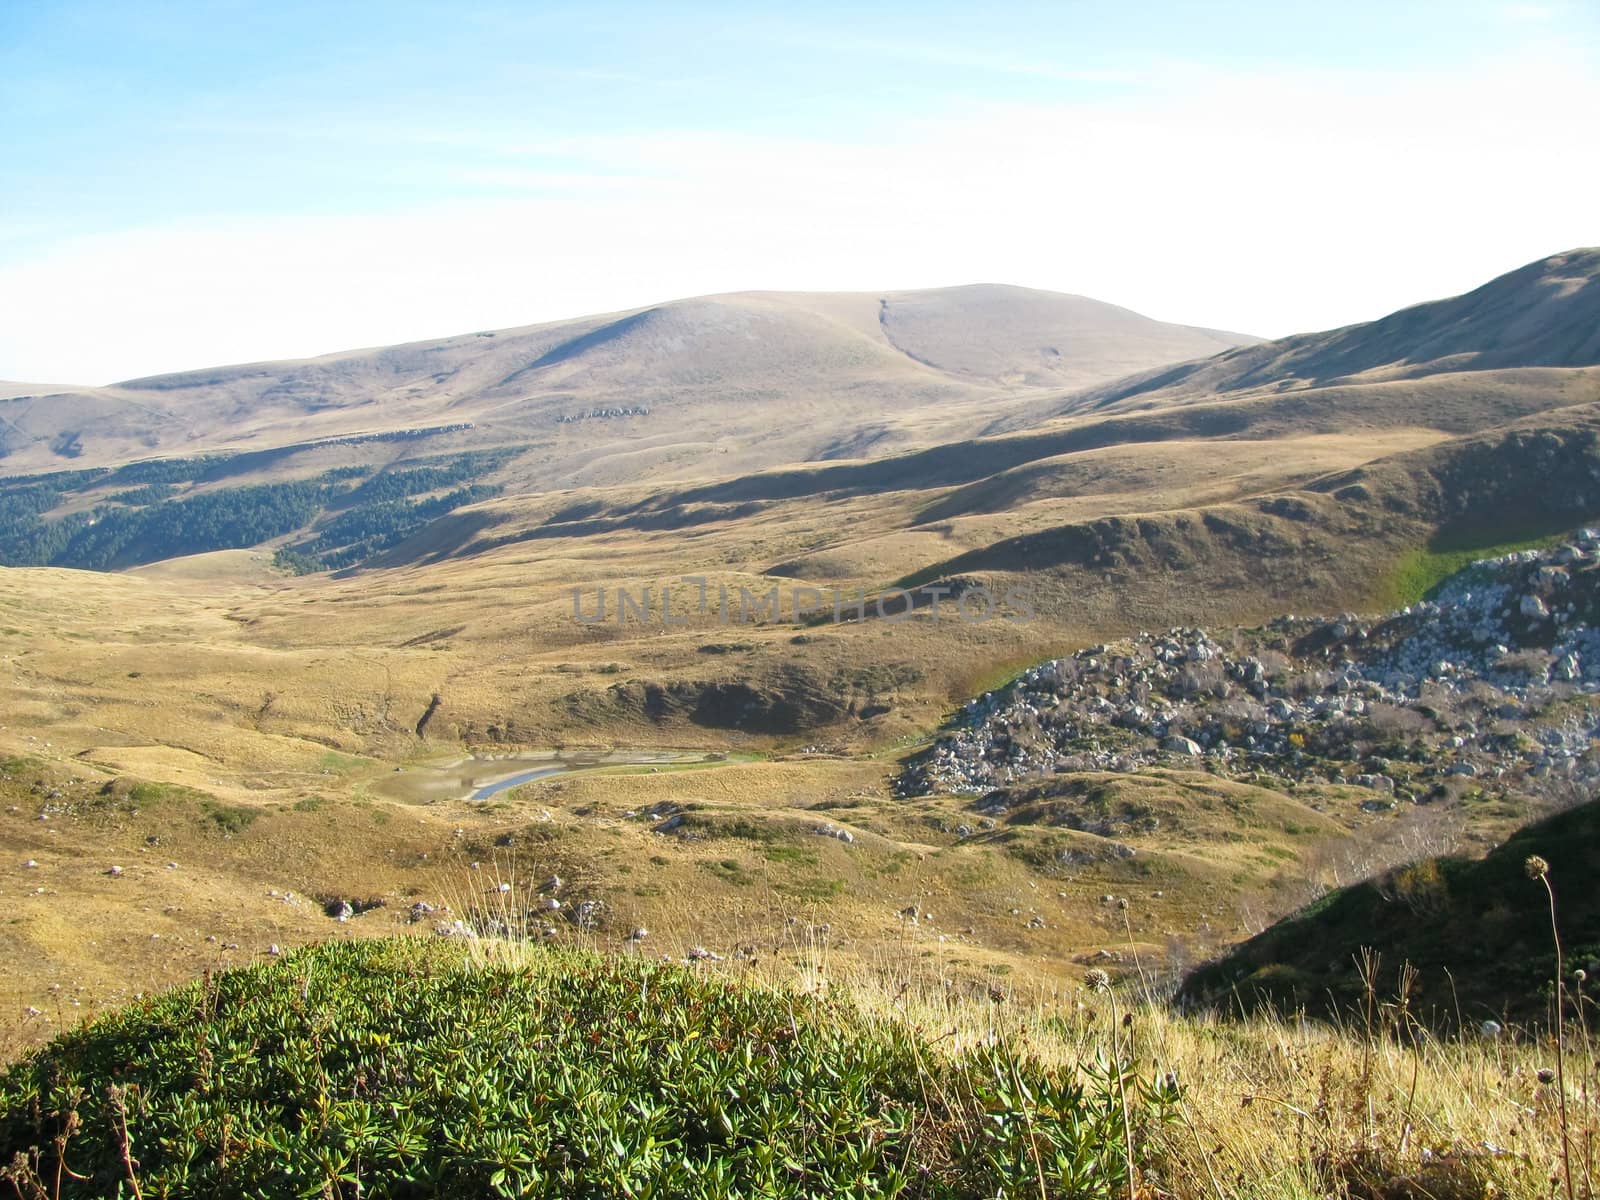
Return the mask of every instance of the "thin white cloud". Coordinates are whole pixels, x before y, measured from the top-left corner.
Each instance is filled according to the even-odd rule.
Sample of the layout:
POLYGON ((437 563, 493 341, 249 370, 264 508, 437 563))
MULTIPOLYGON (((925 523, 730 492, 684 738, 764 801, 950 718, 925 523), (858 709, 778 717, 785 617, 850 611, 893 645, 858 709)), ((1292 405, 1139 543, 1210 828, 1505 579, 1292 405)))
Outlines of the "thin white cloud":
POLYGON ((392 216, 282 219, 133 230, 56 244, 0 270, 0 377, 95 382, 222 362, 300 355, 625 308, 680 296, 750 288, 863 290, 996 280, 1094 295, 1162 318, 1272 335, 1366 319, 1406 303, 1465 289, 1526 260, 1600 239, 1594 211, 1600 163, 1586 153, 1600 82, 1580 58, 1551 53, 1468 75, 1397 79, 1371 73, 1223 75, 1196 71, 1135 97, 1055 107, 993 107, 901 124, 893 141, 866 144, 697 132, 559 143, 571 164, 516 163, 517 145, 472 181, 491 189, 482 197, 392 216))
POLYGON ((784 42, 832 52, 866 56, 878 60, 890 60, 1073 83, 1104 84, 1135 84, 1161 73, 1162 65, 1146 62, 1140 71, 1109 67, 1091 68, 1069 66, 1021 56, 947 45, 881 38, 868 38, 834 35, 820 37, 798 27, 784 27, 784 42))
POLYGON ((1556 7, 1550 4, 1528 3, 1512 3, 1499 6, 1498 12, 1502 19, 1517 24, 1531 24, 1542 25, 1552 23, 1558 15, 1556 7))

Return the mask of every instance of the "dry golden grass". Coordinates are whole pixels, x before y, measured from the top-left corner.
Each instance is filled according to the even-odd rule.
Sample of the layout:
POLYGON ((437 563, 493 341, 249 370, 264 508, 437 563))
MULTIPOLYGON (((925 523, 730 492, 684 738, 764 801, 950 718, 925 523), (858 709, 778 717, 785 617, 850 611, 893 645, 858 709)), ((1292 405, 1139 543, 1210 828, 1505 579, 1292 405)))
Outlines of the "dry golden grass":
MULTIPOLYGON (((1029 573, 1027 561, 1010 562, 994 585, 1036 587, 1040 619, 1032 623, 876 622, 809 628, 787 621, 723 626, 709 613, 678 629, 649 624, 582 626, 573 617, 572 589, 579 586, 591 608, 596 587, 638 592, 696 574, 737 594, 804 585, 876 592, 900 575, 1006 537, 1097 512, 1148 513, 1226 493, 1258 492, 1327 468, 1351 465, 1400 444, 1352 437, 1188 445, 1185 450, 1090 452, 1051 461, 1056 474, 1032 482, 1006 515, 979 514, 911 528, 936 491, 787 501, 699 527, 544 535, 551 502, 507 499, 473 511, 490 524, 462 557, 371 571, 346 579, 264 575, 259 554, 231 551, 115 576, 52 570, 0 570, 0 680, 10 691, 0 746, 24 750, 20 737, 46 737, 61 748, 186 785, 263 793, 313 771, 328 750, 393 762, 459 749, 464 742, 540 750, 561 745, 771 747, 773 732, 653 721, 635 707, 608 701, 613 683, 636 681, 693 687, 729 680, 782 688, 782 674, 795 667, 842 700, 889 710, 825 734, 858 746, 881 746, 925 731, 999 663, 1024 664, 1121 631, 1137 620, 1198 608, 1247 615, 1271 607, 1247 576, 1228 578, 1230 554, 1158 597, 1156 576, 1138 582, 1146 597, 1137 607, 1125 603, 1115 576, 1090 589, 1029 573), (1093 498, 1057 494, 1071 472, 1086 472, 1093 498), (421 742, 414 729, 436 694, 442 701, 421 742), (181 760, 149 753, 152 747, 183 750, 181 760), (703 647, 730 644, 735 653, 709 656, 703 647), (897 679, 884 695, 871 680, 897 679)), ((618 508, 639 500, 637 486, 599 497, 618 508)), ((427 538, 447 538, 450 520, 427 538)))
MULTIPOLYGON (((698 967, 743 985, 848 998, 870 1024, 907 1026, 950 1055, 981 1045, 1006 1044, 1049 1066, 1103 1087, 1102 1064, 1125 1061, 1142 1081, 1176 1080, 1182 1093, 1172 1122, 1137 1134, 1153 1143, 1157 1167, 1138 1182, 1136 1197, 1205 1200, 1461 1200, 1566 1196, 1584 1199, 1593 1197, 1600 1167, 1600 1069, 1583 1028, 1574 1023, 1566 1075, 1566 1120, 1563 1124, 1552 1039, 1512 1031, 1462 1040, 1436 1039, 1408 1020, 1403 1008, 1374 994, 1369 1009, 1338 1026, 1271 1014, 1236 1021, 1174 1012, 1140 973, 1112 991, 1097 985, 1093 969, 1050 978, 970 973, 966 963, 904 936, 847 951, 811 921, 789 921, 781 945, 698 967)), ((524 941, 487 937, 463 943, 476 963, 550 969, 542 953, 524 941)), ((684 956, 696 942, 653 936, 620 952, 684 956)), ((516 929, 516 905, 497 910, 516 929)), ((496 900, 483 900, 483 915, 496 913, 496 900)))
POLYGON ((786 957, 807 928, 822 928, 834 962, 869 965, 887 950, 931 963, 974 984, 995 979, 1055 987, 1090 960, 1121 974, 1134 971, 1133 945, 1147 971, 1164 973, 1198 959, 1301 900, 1298 879, 1327 872, 1328 852, 1360 824, 1374 837, 1391 819, 1360 814, 1355 790, 1329 789, 1321 816, 1276 793, 1186 772, 1120 780, 1163 814, 1159 832, 1129 834, 1139 857, 1063 868, 1053 856, 1059 838, 1094 847, 1092 836, 1023 825, 983 831, 963 798, 891 799, 894 755, 729 757, 725 762, 606 766, 526 784, 485 803, 420 799, 398 783, 442 773, 419 761, 397 776, 390 764, 330 751, 298 767, 253 773, 159 743, 72 755, 40 739, 25 758, 0 762, 0 890, 9 914, 0 924, 0 1013, 16 1023, 10 1037, 31 1044, 91 1009, 266 952, 328 938, 430 930, 489 896, 495 882, 518 880, 513 898, 531 904, 537 883, 553 873, 565 879, 564 899, 604 901, 600 944, 620 949, 635 926, 651 929, 650 953, 701 945, 731 958, 748 945, 765 961, 786 957), (323 914, 322 899, 382 900, 384 905, 341 924, 323 914), (418 899, 441 910, 415 926, 408 913, 418 899), (654 832, 673 813, 683 828, 654 832), (848 830, 849 844, 817 830, 848 830))
MULTIPOLYGON (((1554 1050, 1542 1040, 1442 1042, 1425 1036, 1398 1036, 1388 1027, 1374 1032, 1262 1017, 1234 1023, 1174 1014, 1162 1006, 1132 1001, 1119 1009, 1107 998, 1082 989, 1044 997, 1019 995, 999 1005, 969 992, 946 995, 850 981, 847 985, 890 1016, 932 1031, 950 1031, 952 1043, 984 1037, 1007 1037, 1064 1066, 1121 1054, 1134 1056, 1150 1079, 1173 1074, 1184 1087, 1180 1122, 1164 1131, 1165 1171, 1157 1186, 1183 1197, 1245 1197, 1284 1200, 1333 1196, 1446 1198, 1492 1196, 1529 1197, 1562 1194, 1562 1129, 1554 1086, 1541 1080, 1554 1063, 1554 1050)), ((1592 1061, 1584 1078, 1571 1081, 1569 1125, 1578 1143, 1574 1194, 1592 1197, 1596 1178, 1594 1135, 1600 1131, 1592 1061)))

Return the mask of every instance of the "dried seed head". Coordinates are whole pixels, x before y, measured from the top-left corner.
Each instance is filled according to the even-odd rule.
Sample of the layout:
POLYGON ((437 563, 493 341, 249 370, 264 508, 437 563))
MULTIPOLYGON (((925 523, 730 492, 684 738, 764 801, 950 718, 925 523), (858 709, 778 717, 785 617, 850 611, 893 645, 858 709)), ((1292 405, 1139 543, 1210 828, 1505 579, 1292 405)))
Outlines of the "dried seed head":
POLYGON ((1541 1084, 1548 1085, 1554 1082, 1556 1077, 1555 1071, 1550 1068, 1540 1068, 1537 1072, 1537 1079, 1541 1084))
POLYGON ((1110 990, 1110 977, 1104 970, 1097 968, 1091 968, 1084 974, 1084 984, 1091 992, 1104 992, 1110 990))
POLYGON ((1547 861, 1538 855, 1533 855, 1526 858, 1524 866, 1529 878, 1533 880, 1543 880, 1549 872, 1549 865, 1547 861))

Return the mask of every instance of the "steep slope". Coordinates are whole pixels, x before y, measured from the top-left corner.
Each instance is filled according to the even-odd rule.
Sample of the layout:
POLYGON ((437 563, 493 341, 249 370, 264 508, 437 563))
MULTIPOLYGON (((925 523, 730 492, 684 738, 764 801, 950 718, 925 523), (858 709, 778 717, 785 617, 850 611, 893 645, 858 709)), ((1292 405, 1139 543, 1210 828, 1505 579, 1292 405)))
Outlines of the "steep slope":
POLYGON ((1600 407, 1591 404, 1533 416, 1508 426, 1389 456, 1294 487, 1268 488, 1229 502, 1145 512, 1123 512, 1047 525, 989 542, 914 572, 902 582, 908 586, 978 574, 1026 583, 1038 599, 1096 630, 1147 627, 1317 609, 1369 610, 1398 600, 1404 574, 1415 557, 1548 535, 1600 517, 1600 407))
POLYGON ((1336 383, 1406 379, 1455 372, 1541 367, 1572 368, 1600 364, 1600 248, 1584 248, 1553 255, 1507 273, 1462 296, 1419 304, 1374 321, 1327 332, 1300 335, 1232 350, 1214 359, 1152 372, 1088 391, 1059 411, 1169 403, 1268 388, 1314 388, 1336 383))
MULTIPOLYGON (((1362 1009, 1364 990, 1359 964, 1363 950, 1380 955, 1379 1000, 1393 1000, 1400 967, 1407 962, 1419 971, 1409 998, 1413 1012, 1447 1026, 1491 1019, 1541 1020, 1549 1010, 1556 965, 1549 900, 1543 883, 1529 877, 1526 860, 1535 855, 1547 862, 1567 964, 1585 972, 1576 985, 1592 1003, 1600 977, 1600 892, 1592 886, 1600 861, 1600 802, 1591 802, 1526 827, 1479 862, 1450 856, 1426 859, 1330 894, 1190 975, 1179 994, 1178 1003, 1238 1012, 1266 1005, 1353 1017, 1362 1009)), ((1569 1014, 1575 979, 1567 979, 1569 1014)))

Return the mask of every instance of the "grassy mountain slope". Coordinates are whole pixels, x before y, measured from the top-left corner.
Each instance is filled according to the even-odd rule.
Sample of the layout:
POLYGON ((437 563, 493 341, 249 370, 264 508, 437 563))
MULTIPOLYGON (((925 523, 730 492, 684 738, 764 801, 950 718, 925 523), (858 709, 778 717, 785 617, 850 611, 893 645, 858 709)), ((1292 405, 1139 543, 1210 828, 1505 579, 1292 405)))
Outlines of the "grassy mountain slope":
MULTIPOLYGON (((1576 402, 1454 437, 1438 429, 1353 426, 1342 433, 1296 435, 1280 425, 1248 438, 1235 426, 1205 424, 1227 413, 1223 405, 1094 422, 1061 433, 1009 435, 872 463, 768 472, 706 487, 590 499, 578 511, 530 513, 514 502, 466 510, 396 551, 395 565, 409 555, 488 556, 602 540, 616 546, 668 534, 772 548, 767 557, 744 560, 764 573, 825 586, 881 588, 894 580, 911 585, 968 576, 1032 589, 1045 619, 1086 638, 1186 622, 1234 623, 1290 611, 1387 608, 1399 597, 1397 575, 1415 554, 1478 548, 1557 532, 1600 516, 1597 405, 1576 402)), ((1588 387, 1576 385, 1552 398, 1577 401, 1588 387)), ((1337 413, 1319 412, 1318 423, 1338 424, 1337 413)))
POLYGON ((1182 986, 1179 1002, 1235 1010, 1267 1004, 1359 1019, 1365 992, 1360 963, 1364 949, 1381 955, 1380 999, 1392 999, 1403 963, 1419 971, 1409 998, 1413 1010, 1446 1025, 1492 1018, 1542 1021, 1550 1009, 1556 962, 1548 897, 1544 885, 1528 877, 1524 862, 1536 854, 1547 861, 1568 968, 1588 968, 1579 990, 1593 1002, 1600 949, 1600 895, 1593 883, 1600 866, 1600 802, 1591 802, 1527 826, 1479 861, 1453 856, 1425 859, 1329 894, 1192 974, 1182 986))
POLYGON ((0 449, 13 471, 112 465, 152 455, 275 447, 313 439, 399 431, 448 423, 471 424, 482 439, 516 440, 542 449, 544 483, 569 476, 608 477, 591 459, 626 454, 611 470, 681 477, 715 461, 720 469, 802 460, 852 445, 927 443, 942 429, 950 436, 972 431, 992 416, 994 399, 1022 387, 1107 380, 1137 368, 1185 359, 1248 339, 1165 324, 1083 298, 1004 288, 958 288, 932 292, 839 294, 747 293, 677 301, 627 312, 281 363, 246 364, 133 380, 106 387, 0 397, 0 449))
MULTIPOLYGON (((1143 595, 1185 577, 1222 595, 1241 598, 1251 591, 1245 572, 1256 573, 1258 592, 1275 585, 1283 589, 1275 598, 1293 604, 1321 591, 1327 607, 1369 608, 1383 601, 1389 563, 1398 552, 1427 544, 1494 545, 1512 535, 1550 534, 1600 514, 1600 405, 1582 405, 1470 436, 1396 454, 1289 489, 1276 490, 1230 504, 1068 524, 989 544, 923 570, 918 579, 978 572, 1064 572, 1077 577, 1092 574, 1143 595), (1232 586, 1218 586, 1231 572, 1237 575, 1232 586)), ((1163 624, 1155 612, 1145 625, 1163 624)))
MULTIPOLYGON (((794 578, 829 560, 858 562, 875 583, 936 570, 942 561, 976 571, 1015 559, 1013 543, 1102 519, 1164 516, 1311 487, 1318 476, 1499 426, 1530 429, 1529 419, 1596 402, 1600 368, 1535 364, 1585 360, 1585 335, 1565 317, 1587 303, 1590 256, 1576 253, 1530 265, 1457 302, 1440 302, 1322 337, 1343 356, 1385 361, 1400 353, 1417 371, 1318 376, 1320 386, 1202 388, 1191 379, 1176 391, 1141 392, 1119 413, 1073 402, 1071 414, 1035 421, 1044 377, 1108 362, 1124 339, 1170 347, 1169 328, 1091 301, 991 286, 881 296, 754 294, 686 301, 613 317, 320 360, 283 374, 255 366, 135 382, 144 394, 206 399, 219 387, 237 390, 236 424, 261 406, 296 405, 296 444, 218 459, 210 474, 252 484, 315 481, 314 467, 340 455, 376 474, 451 456, 492 465, 411 501, 410 510, 345 519, 331 501, 310 505, 300 518, 222 538, 169 537, 157 557, 271 543, 331 567, 372 560, 388 565, 482 551, 522 537, 571 539, 776 520, 815 497, 893 497, 847 535, 769 563, 794 578), (337 421, 371 410, 369 392, 381 376, 394 384, 383 411, 437 423, 327 441, 305 440, 313 398, 337 421), (644 491, 642 481, 705 472, 714 463, 720 479, 644 491), (1068 353, 1043 338, 1067 326, 1083 331, 1081 352, 1068 353), (1012 418, 994 419, 995 388, 1021 398, 1012 418), (1030 428, 976 438, 948 435, 1010 421, 1030 428), (544 499, 587 481, 578 501, 550 506, 544 499), (1527 333, 1516 313, 1536 313, 1543 334, 1527 333), (475 503, 500 492, 508 500, 485 508, 475 503)), ((47 523, 141 495, 116 487, 128 469, 73 488, 53 509, 23 515, 47 523)), ((68 550, 8 554, 10 562, 125 565, 89 545, 146 516, 112 511, 113 527, 68 550)), ((1289 371, 1306 346, 1225 353, 1208 370, 1244 353, 1263 354, 1271 372, 1289 371)), ((167 522, 196 514, 177 506, 159 514, 167 522)), ((37 476, 8 484, 36 490, 37 476)), ((193 500, 191 487, 164 500, 193 500)))

